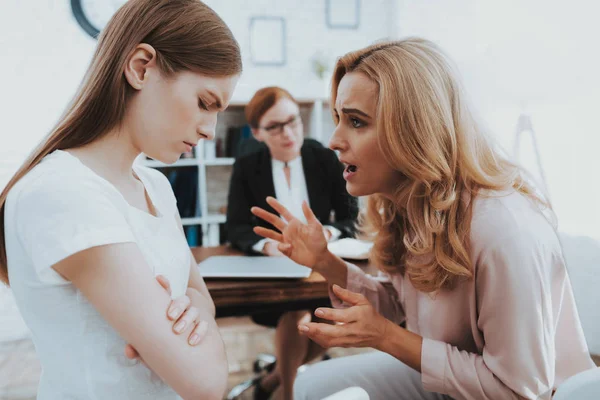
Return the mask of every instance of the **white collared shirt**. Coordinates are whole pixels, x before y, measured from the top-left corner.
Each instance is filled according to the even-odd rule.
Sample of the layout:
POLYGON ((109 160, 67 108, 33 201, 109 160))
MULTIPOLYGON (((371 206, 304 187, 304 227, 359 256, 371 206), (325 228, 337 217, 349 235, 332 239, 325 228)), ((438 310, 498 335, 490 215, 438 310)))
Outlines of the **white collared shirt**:
POLYGON ((275 196, 281 204, 289 210, 295 217, 306 224, 306 219, 302 210, 302 202, 306 200, 310 207, 306 182, 302 162, 302 157, 299 157, 287 163, 290 170, 290 182, 289 187, 285 175, 284 170, 286 163, 275 159, 272 159, 272 173, 275 192, 275 196))
MULTIPOLYGON (((286 163, 272 158, 271 162, 275 196, 280 203, 290 211, 292 215, 306 224, 306 220, 302 208, 302 204, 304 200, 310 205, 306 181, 303 169, 302 157, 300 156, 286 164, 290 169, 290 185, 286 179, 284 169, 286 163)), ((338 238, 342 234, 339 230, 330 226, 325 227, 330 231, 331 235, 330 241, 338 238)), ((253 246, 253 250, 261 253, 268 239, 262 239, 253 246)))

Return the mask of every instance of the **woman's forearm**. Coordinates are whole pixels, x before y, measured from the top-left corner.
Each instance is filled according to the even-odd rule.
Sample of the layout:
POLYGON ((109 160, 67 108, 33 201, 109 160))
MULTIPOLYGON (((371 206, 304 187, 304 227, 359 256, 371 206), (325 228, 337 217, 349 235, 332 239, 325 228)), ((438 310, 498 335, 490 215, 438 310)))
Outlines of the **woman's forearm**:
POLYGON ((386 324, 385 333, 380 343, 375 349, 388 353, 407 365, 421 373, 421 359, 423 338, 416 334, 405 329, 386 319, 386 324))
POLYGON ((216 309, 212 298, 208 297, 195 288, 191 287, 187 287, 186 294, 190 299, 192 305, 207 312, 214 319, 216 313, 216 309))
MULTIPOLYGON (((203 300, 205 300, 209 307, 212 316, 214 317, 216 312, 215 306, 205 283, 200 273, 195 260, 195 259, 192 253, 191 259, 190 272, 188 286, 188 291, 193 290, 198 294, 203 297, 195 301, 205 303, 203 300)), ((186 291, 186 293, 192 302, 192 304, 196 305, 193 298, 186 291)))
POLYGON ((320 258, 318 262, 313 266, 313 270, 321 274, 327 281, 331 285, 336 284, 342 288, 346 288, 347 283, 348 269, 346 264, 342 259, 327 251, 325 256, 320 258))
POLYGON ((186 293, 190 298, 191 304, 199 310, 199 321, 203 321, 207 323, 207 329, 206 334, 201 340, 201 345, 205 347, 206 351, 204 355, 204 360, 209 367, 195 372, 200 380, 207 380, 207 386, 217 393, 224 391, 223 385, 226 384, 227 370, 227 359, 224 344, 218 326, 214 317, 215 313, 214 303, 202 293, 194 288, 188 287, 186 293))
MULTIPOLYGON (((227 383, 228 369, 228 363, 224 343, 219 329, 207 302, 204 300, 204 305, 194 304, 200 309, 199 320, 207 322, 207 328, 206 335, 202 338, 200 344, 196 347, 202 347, 204 351, 202 355, 202 367, 194 371, 187 371, 194 374, 200 381, 204 382, 206 393, 195 398, 213 398, 218 399, 223 398, 227 383)), ((204 299, 204 296, 200 295, 204 299)))
MULTIPOLYGON (((422 337, 403 328, 386 318, 385 333, 380 343, 376 348, 393 356, 417 371, 421 372, 422 337)), ((318 263, 312 269, 320 273, 327 281, 331 285, 336 284, 346 289, 348 276, 348 266, 342 259, 334 255, 328 251, 325 256, 320 258, 318 263)))

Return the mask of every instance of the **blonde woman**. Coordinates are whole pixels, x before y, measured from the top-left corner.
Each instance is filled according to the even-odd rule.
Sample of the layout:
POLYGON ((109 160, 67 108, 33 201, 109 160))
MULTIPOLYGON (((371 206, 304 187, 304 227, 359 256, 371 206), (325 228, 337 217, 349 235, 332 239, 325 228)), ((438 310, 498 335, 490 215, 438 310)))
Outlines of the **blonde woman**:
POLYGON ((217 115, 228 103, 242 69, 239 46, 226 25, 209 7, 196 0, 130 0, 114 15, 101 35, 84 83, 59 123, 14 176, 0 196, 0 279, 11 286, 19 309, 31 332, 43 370, 37 397, 41 399, 203 399, 221 399, 227 383, 227 363, 223 344, 214 319, 214 305, 186 243, 171 186, 160 172, 133 164, 140 152, 166 163, 173 163, 201 139, 213 139, 217 115))
POLYGON ((254 214, 273 224, 280 232, 257 227, 255 232, 279 242, 279 249, 290 258, 321 273, 331 285, 331 298, 335 309, 317 308, 315 315, 338 324, 307 323, 299 325, 299 330, 322 346, 371 347, 380 351, 318 363, 297 378, 294 391, 296 400, 319 399, 349 386, 362 386, 373 399, 549 399, 554 389, 569 376, 593 366, 582 331, 556 231, 541 212, 547 206, 524 179, 522 171, 503 157, 484 136, 470 114, 458 82, 445 56, 434 44, 419 38, 379 44, 343 56, 338 62, 333 76, 332 105, 336 128, 329 147, 339 151, 349 194, 369 197, 361 218, 362 231, 374 242, 371 259, 384 272, 387 282, 374 278, 329 253, 319 223, 305 203, 306 225, 295 218, 274 199, 267 200, 286 221, 259 208, 253 209, 254 214))

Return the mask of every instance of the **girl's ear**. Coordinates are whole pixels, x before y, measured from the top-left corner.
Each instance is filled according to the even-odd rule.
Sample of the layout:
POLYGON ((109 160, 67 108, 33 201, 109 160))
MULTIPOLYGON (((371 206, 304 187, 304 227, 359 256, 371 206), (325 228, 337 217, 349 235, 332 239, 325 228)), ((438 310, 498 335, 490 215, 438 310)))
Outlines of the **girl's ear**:
POLYGON ((125 67, 124 73, 127 81, 131 87, 137 90, 141 90, 148 79, 149 71, 156 67, 156 52, 153 47, 144 43, 140 43, 133 51, 127 60, 125 67))

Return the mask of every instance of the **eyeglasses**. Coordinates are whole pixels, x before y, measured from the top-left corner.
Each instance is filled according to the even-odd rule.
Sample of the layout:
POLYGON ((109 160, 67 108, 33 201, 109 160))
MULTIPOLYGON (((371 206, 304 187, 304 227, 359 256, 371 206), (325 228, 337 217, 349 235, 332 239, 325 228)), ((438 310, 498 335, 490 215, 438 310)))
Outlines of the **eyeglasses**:
POLYGON ((285 126, 289 126, 292 130, 300 126, 302 122, 300 116, 296 115, 286 122, 274 123, 268 126, 259 128, 266 131, 272 137, 280 135, 283 133, 285 126))

